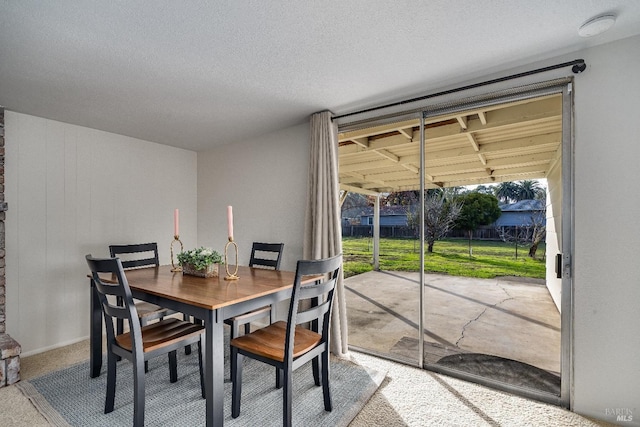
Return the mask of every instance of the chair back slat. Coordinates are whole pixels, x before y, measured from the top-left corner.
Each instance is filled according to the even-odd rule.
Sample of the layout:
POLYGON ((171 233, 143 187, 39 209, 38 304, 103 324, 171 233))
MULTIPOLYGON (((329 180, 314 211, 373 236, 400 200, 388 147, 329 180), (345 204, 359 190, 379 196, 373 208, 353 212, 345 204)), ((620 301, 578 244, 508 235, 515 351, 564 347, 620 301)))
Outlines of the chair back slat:
POLYGON ((249 265, 250 267, 265 268, 279 270, 282 258, 284 243, 267 243, 253 242, 249 265), (270 255, 269 259, 266 255, 270 255))
MULTIPOLYGON (((125 297, 125 292, 123 287, 115 283, 109 283, 103 282, 101 278, 99 276, 93 277, 95 284, 96 288, 98 288, 99 292, 103 294, 112 296, 121 297, 125 297)), ((112 274, 112 280, 116 281, 116 276, 112 274)))
POLYGON ((302 308, 299 307, 296 322, 298 324, 306 323, 312 320, 316 320, 322 317, 330 308, 330 301, 324 299, 320 299, 320 297, 326 298, 336 285, 337 279, 333 278, 324 282, 316 282, 301 286, 300 291, 300 300, 311 300, 311 308, 302 308))
POLYGON ((158 264, 157 259, 153 258, 145 258, 147 259, 129 260, 122 261, 123 269, 129 269, 139 267, 153 266, 157 266, 158 264))
POLYGON ((320 318, 326 314, 331 307, 330 301, 324 301, 324 302, 314 307, 309 308, 305 310, 299 310, 296 320, 296 324, 302 324, 316 320, 320 318))
POLYGON ((329 335, 329 324, 334 295, 335 287, 342 263, 342 254, 330 258, 319 260, 300 260, 297 264, 296 274, 290 304, 285 343, 285 358, 292 362, 295 331, 295 325, 310 322, 312 326, 322 337, 320 345, 328 345, 329 335), (302 281, 309 276, 322 276, 312 284, 303 285, 302 281), (299 309, 301 305, 309 304, 311 308, 299 309))
POLYGON ((268 268, 276 270, 278 269, 278 261, 274 260, 267 259, 254 257, 251 261, 249 266, 251 267, 260 268, 268 268))
POLYGON ((103 304, 102 306, 105 313, 112 318, 123 319, 129 319, 129 311, 126 307, 122 307, 111 303, 107 300, 107 304, 103 304))
POLYGON ((109 245, 110 257, 120 257, 123 269, 127 269, 151 266, 159 266, 159 260, 157 244, 158 243, 153 242, 149 243, 120 245, 109 245), (145 258, 131 259, 120 256, 123 255, 132 255, 150 252, 152 256, 145 256, 145 258))
POLYGON ((317 282, 301 286, 300 291, 300 299, 308 299, 321 296, 327 293, 334 287, 336 283, 336 279, 331 279, 324 282, 317 282))

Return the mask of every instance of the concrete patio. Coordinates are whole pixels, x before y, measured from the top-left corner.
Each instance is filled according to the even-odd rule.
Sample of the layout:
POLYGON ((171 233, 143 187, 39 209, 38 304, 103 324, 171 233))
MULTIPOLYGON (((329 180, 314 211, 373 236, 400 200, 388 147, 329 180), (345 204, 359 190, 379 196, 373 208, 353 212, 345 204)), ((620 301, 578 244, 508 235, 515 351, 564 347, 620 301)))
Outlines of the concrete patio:
MULTIPOLYGON (((556 374, 560 372, 560 315, 542 280, 519 278, 478 279, 434 274, 425 274, 425 363, 434 363, 444 356, 460 353, 483 353, 523 362, 556 374)), ((349 336, 349 344, 411 362, 417 362, 418 350, 419 273, 405 272, 378 272, 372 271, 345 279, 349 336)))

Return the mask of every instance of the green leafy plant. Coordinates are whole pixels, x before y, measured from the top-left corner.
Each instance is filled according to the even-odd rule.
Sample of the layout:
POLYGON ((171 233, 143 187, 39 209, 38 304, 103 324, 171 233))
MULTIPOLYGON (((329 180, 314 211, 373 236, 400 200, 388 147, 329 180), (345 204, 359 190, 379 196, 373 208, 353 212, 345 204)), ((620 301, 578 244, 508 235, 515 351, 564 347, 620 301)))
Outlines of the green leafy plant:
POLYGON ((196 269, 201 270, 212 264, 218 263, 222 263, 222 257, 218 252, 210 248, 202 247, 199 248, 181 252, 176 256, 180 265, 189 264, 193 265, 196 269))

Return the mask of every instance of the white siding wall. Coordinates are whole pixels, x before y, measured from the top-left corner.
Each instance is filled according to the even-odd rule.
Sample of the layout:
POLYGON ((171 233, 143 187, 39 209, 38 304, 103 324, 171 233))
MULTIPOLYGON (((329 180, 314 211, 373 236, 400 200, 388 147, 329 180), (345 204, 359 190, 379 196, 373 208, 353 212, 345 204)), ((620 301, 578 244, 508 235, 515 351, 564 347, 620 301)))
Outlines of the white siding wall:
MULTIPOLYGON (((198 242, 222 252, 227 241, 226 206, 233 205, 234 225, 234 238, 239 248, 239 263, 247 266, 253 241, 272 242, 281 242, 285 243, 281 269, 294 270, 298 259, 302 258, 303 237, 308 174, 309 144, 309 127, 307 123, 262 136, 257 139, 223 146, 198 154, 198 242)), ((278 311, 279 316, 286 308, 284 303, 278 311)))
POLYGON ((196 244, 196 153, 109 133, 7 111, 5 115, 6 127, 6 197, 9 207, 6 218, 7 332, 22 345, 24 356, 77 341, 88 336, 89 292, 85 253, 108 257, 108 245, 112 243, 137 243, 157 241, 162 262, 169 263, 169 245, 173 237, 173 210, 180 207, 182 240, 187 244, 196 244))

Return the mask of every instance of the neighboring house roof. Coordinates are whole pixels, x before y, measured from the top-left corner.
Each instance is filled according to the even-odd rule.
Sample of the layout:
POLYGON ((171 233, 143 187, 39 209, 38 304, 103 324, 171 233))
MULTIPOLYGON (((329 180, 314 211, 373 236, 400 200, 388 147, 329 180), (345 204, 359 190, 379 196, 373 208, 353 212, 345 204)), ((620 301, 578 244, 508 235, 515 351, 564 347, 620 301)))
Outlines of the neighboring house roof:
MULTIPOLYGON (((524 226, 532 224, 534 218, 539 222, 546 223, 545 212, 545 202, 541 200, 525 200, 514 203, 500 205, 502 214, 493 225, 499 227, 507 227, 524 226)), ((345 209, 340 216, 343 218, 361 218, 372 217, 374 213, 373 207, 360 207, 345 209)), ((399 216, 405 216, 407 212, 407 206, 380 206, 380 217, 399 216)))
POLYGON ((510 227, 529 226, 535 222, 538 223, 546 224, 545 209, 544 201, 538 200, 525 200, 514 203, 502 205, 500 207, 502 214, 493 224, 497 227, 510 227))
POLYGON ((507 212, 530 211, 543 211, 545 208, 544 201, 540 200, 524 200, 509 204, 504 204, 500 205, 501 212, 507 212))

